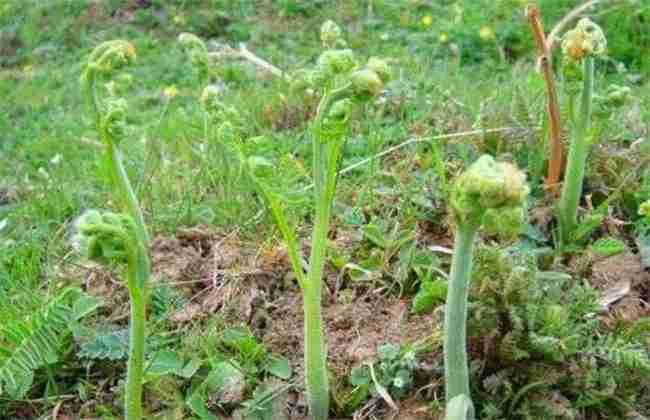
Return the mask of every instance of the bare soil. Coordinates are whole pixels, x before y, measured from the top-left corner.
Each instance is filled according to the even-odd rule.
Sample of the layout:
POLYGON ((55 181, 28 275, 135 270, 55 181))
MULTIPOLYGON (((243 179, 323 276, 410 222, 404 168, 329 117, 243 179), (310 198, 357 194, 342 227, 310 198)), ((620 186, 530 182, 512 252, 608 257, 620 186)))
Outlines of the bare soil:
MULTIPOLYGON (((294 373, 303 373, 303 317, 301 292, 293 277, 285 252, 280 248, 259 249, 259 244, 247 243, 233 235, 225 236, 201 227, 179 231, 176 237, 157 237, 152 244, 153 282, 166 282, 177 287, 190 297, 188 305, 171 316, 171 320, 181 323, 194 321, 218 312, 230 326, 248 326, 270 351, 288 358, 294 373)), ((418 316, 410 314, 407 301, 350 285, 348 289, 339 290, 336 297, 331 294, 336 282, 334 273, 328 273, 323 292, 323 312, 328 350, 328 366, 337 382, 344 383, 352 368, 375 357, 377 348, 386 343, 403 344, 416 342, 432 335, 437 317, 430 315, 418 316)), ((415 393, 401 405, 398 413, 390 409, 380 399, 370 400, 365 410, 376 419, 426 419, 426 400, 431 398, 415 393)), ((287 401, 287 419, 304 419, 305 403, 302 393, 290 392, 287 401)), ((434 365, 439 364, 439 351, 420 355, 430 374, 434 365)), ((432 376, 420 374, 418 386, 429 391, 439 384, 432 376)))

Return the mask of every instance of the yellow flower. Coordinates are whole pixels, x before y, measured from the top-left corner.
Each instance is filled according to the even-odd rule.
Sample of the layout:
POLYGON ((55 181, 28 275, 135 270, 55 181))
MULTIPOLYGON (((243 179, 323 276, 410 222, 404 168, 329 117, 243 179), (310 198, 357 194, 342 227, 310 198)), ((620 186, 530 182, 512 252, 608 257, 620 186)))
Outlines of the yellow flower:
POLYGON ((186 23, 186 20, 184 16, 182 15, 175 15, 173 19, 174 23, 178 25, 182 25, 186 23))
POLYGON ((402 13, 399 20, 400 22, 400 26, 405 27, 407 27, 410 23, 410 18, 408 14, 404 13, 402 13))
POLYGON ((439 38, 438 38, 440 43, 445 44, 449 41, 449 37, 447 33, 446 32, 442 32, 439 36, 439 38))
POLYGON ((641 204, 639 208, 639 215, 647 217, 650 217, 650 200, 647 200, 647 201, 641 204))
POLYGON ((137 57, 136 50, 133 44, 127 42, 125 46, 125 53, 126 57, 132 61, 136 59, 137 57))
POLYGON ((486 26, 482 26, 480 29, 479 34, 480 38, 485 41, 491 40, 495 38, 495 35, 493 31, 490 27, 486 26))
POLYGON ((431 15, 427 15, 423 17, 422 17, 421 21, 424 27, 428 27, 427 28, 431 26, 433 22, 432 16, 431 15))
POLYGON ((163 89, 163 96, 164 96, 169 99, 173 99, 178 94, 178 90, 176 86, 174 84, 163 89))

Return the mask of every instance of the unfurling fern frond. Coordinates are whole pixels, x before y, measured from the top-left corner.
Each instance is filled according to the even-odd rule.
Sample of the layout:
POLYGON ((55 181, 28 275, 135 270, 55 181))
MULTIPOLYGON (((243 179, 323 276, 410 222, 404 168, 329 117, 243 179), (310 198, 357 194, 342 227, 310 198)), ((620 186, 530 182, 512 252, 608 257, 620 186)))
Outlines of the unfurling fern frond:
MULTIPOLYGON (((27 392, 29 387, 24 386, 26 378, 32 378, 33 372, 40 367, 56 360, 57 351, 62 337, 62 331, 66 330, 74 317, 71 297, 76 294, 74 289, 68 289, 45 306, 42 311, 38 312, 26 321, 12 323, 0 329, 0 394, 23 394, 27 392)), ((16 398, 22 397, 22 395, 10 395, 16 398)))

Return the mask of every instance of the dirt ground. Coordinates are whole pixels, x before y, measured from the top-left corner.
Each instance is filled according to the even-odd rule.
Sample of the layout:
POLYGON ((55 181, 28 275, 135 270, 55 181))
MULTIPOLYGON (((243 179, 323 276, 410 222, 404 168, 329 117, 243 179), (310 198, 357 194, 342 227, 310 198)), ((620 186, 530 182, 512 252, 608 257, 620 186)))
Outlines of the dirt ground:
MULTIPOLYGON (((286 255, 280 247, 265 249, 256 244, 242 241, 235 235, 222 235, 203 227, 179 230, 176 237, 157 236, 152 243, 153 288, 164 284, 174 287, 187 297, 187 302, 182 308, 171 314, 170 319, 182 328, 185 324, 197 322, 215 314, 221 315, 229 326, 248 326, 269 351, 287 357, 294 373, 303 373, 303 320, 301 292, 293 277, 286 255)), ((331 291, 337 287, 334 273, 327 273, 323 294, 323 311, 328 352, 328 366, 336 383, 343 385, 352 368, 374 358, 378 347, 386 343, 411 343, 432 337, 437 318, 431 315, 419 316, 410 313, 407 301, 385 294, 377 293, 364 286, 346 286, 334 296, 331 291)), ((416 373, 417 386, 408 398, 398 402, 399 410, 392 409, 379 398, 372 398, 355 414, 354 419, 432 419, 427 402, 439 388, 441 355, 438 350, 421 354, 422 370, 416 373)), ((113 274, 100 271, 98 267, 86 267, 86 289, 91 294, 105 297, 110 296, 113 303, 106 314, 110 320, 124 323, 128 322, 128 296, 113 274)), ((305 419, 306 405, 302 391, 298 388, 283 395, 287 420, 305 419)), ((299 376, 295 379, 301 388, 303 378, 299 376)), ((234 413, 232 419, 239 417, 234 413)))
MULTIPOLYGON (((248 326, 269 351, 286 357, 290 363, 298 386, 279 397, 287 420, 305 420, 306 404, 301 388, 303 367, 303 320, 301 292, 293 276, 285 253, 279 245, 270 248, 243 241, 234 234, 223 235, 202 227, 179 231, 176 237, 156 237, 152 244, 153 288, 165 283, 182 292, 187 298, 186 304, 169 317, 181 327, 218 313, 230 327, 248 326)), ((393 410, 380 398, 372 398, 354 414, 353 419, 432 419, 428 403, 441 388, 441 352, 434 331, 440 329, 439 315, 416 316, 409 312, 408 302, 363 285, 347 284, 340 288, 335 273, 326 271, 323 294, 323 312, 328 352, 328 366, 333 376, 333 386, 345 386, 345 380, 352 368, 375 358, 377 348, 386 343, 401 344, 417 342, 427 338, 434 343, 433 350, 420 354, 422 368, 416 373, 417 385, 408 397, 398 402, 399 410, 393 410)), ((607 309, 603 316, 604 323, 622 321, 630 323, 650 314, 650 273, 644 270, 638 255, 629 252, 606 258, 590 256, 587 276, 590 284, 601 292, 601 302, 607 309)), ((113 304, 108 315, 110 320, 127 323, 128 297, 113 275, 91 267, 86 278, 86 290, 93 295, 111 296, 113 304)), ((231 419, 239 419, 236 411, 231 419)))

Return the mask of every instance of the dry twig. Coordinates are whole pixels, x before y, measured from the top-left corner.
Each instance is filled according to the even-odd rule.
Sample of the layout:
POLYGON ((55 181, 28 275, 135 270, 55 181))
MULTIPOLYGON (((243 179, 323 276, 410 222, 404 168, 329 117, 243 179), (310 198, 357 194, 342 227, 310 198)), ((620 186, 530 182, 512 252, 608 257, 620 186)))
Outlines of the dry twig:
POLYGON ((242 59, 252 63, 261 69, 277 77, 289 80, 289 75, 277 67, 249 51, 244 43, 240 43, 238 49, 235 49, 227 45, 220 45, 220 50, 209 54, 210 58, 218 60, 225 58, 236 59, 242 59))
POLYGON ((546 86, 548 111, 550 127, 549 139, 551 152, 548 167, 548 174, 545 181, 548 189, 552 194, 557 194, 562 173, 564 157, 563 145, 561 139, 561 120, 558 99, 552 67, 551 50, 545 36, 539 9, 537 5, 530 5, 526 10, 526 14, 532 30, 538 54, 539 64, 544 76, 546 86))

